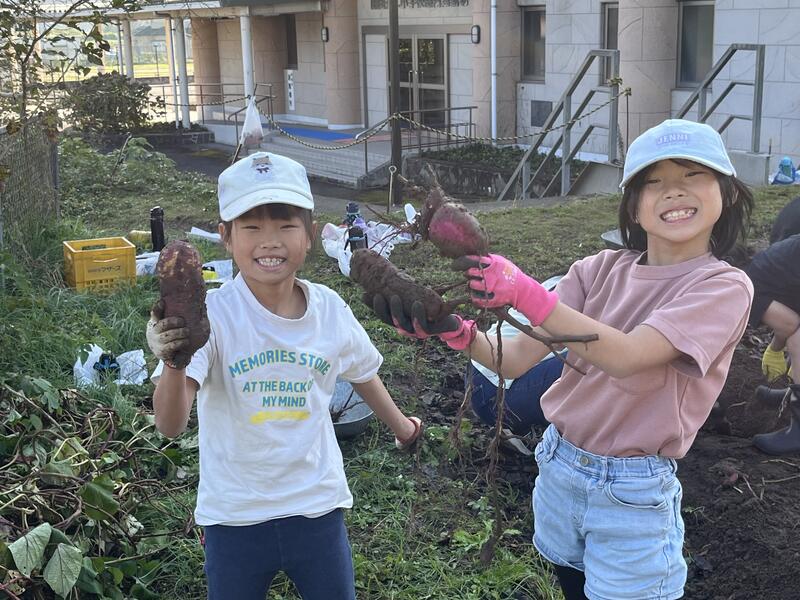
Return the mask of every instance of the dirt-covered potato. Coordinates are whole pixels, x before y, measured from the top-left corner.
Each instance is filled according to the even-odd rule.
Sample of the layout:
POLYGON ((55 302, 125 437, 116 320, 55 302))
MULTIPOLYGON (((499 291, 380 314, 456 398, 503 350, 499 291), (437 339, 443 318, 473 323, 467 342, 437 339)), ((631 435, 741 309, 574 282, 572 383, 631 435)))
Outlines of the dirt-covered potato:
POLYGON ((184 321, 184 325, 190 332, 189 341, 185 348, 178 352, 171 362, 178 368, 183 368, 188 364, 193 354, 206 343, 210 334, 209 322, 206 316, 206 289, 202 274, 202 260, 196 249, 186 241, 173 241, 162 249, 156 267, 156 272, 160 287, 160 298, 164 306, 164 317, 181 317, 184 321))

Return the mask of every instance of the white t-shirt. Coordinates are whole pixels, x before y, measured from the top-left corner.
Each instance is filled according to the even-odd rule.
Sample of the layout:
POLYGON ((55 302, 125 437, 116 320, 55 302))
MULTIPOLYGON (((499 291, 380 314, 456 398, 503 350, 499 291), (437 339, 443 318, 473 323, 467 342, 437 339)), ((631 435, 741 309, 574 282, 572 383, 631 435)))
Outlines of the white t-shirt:
MULTIPOLYGON (((349 508, 353 504, 328 407, 338 377, 357 384, 368 381, 376 375, 383 359, 345 301, 327 286, 296 280, 307 297, 307 311, 300 319, 287 319, 277 316, 260 304, 240 275, 217 290, 209 292, 206 302, 211 331, 209 341, 194 356, 185 373, 199 383, 198 397, 200 477, 195 518, 198 525, 246 525, 289 516, 318 516, 340 507, 349 508)), ((156 384, 164 366, 160 363, 151 378, 156 384)))

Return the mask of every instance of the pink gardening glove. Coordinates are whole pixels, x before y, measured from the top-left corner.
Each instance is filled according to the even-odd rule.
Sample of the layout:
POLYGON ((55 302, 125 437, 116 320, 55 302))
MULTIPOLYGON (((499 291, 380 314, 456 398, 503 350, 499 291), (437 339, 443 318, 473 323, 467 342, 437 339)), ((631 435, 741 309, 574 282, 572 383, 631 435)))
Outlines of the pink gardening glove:
POLYGON ((539 282, 522 272, 514 263, 499 255, 490 254, 486 256, 466 256, 455 260, 453 267, 458 270, 466 270, 473 304, 485 308, 496 308, 509 305, 524 314, 535 327, 546 320, 558 302, 557 293, 546 290, 539 282))
POLYGON ((451 348, 455 350, 463 350, 469 347, 475 337, 477 329, 475 322, 471 320, 466 320, 455 314, 448 315, 436 321, 428 321, 424 306, 419 300, 412 305, 412 316, 406 314, 399 296, 391 296, 387 304, 386 298, 380 294, 376 294, 373 298, 373 308, 377 315, 385 322, 394 326, 397 332, 404 337, 421 340, 433 336, 437 336, 451 348))

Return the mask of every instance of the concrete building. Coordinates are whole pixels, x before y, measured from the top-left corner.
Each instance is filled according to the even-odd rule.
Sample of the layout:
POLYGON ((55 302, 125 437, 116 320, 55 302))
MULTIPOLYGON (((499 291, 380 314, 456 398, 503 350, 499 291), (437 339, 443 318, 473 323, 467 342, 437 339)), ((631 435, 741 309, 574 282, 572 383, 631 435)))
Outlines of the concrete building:
MULTIPOLYGON (((730 150, 772 152, 772 167, 785 154, 800 164, 800 0, 526 0, 496 0, 496 106, 492 106, 491 39, 491 0, 399 0, 401 110, 425 110, 416 117, 431 126, 441 127, 474 120, 473 134, 490 136, 495 115, 497 137, 536 134, 591 49, 619 49, 621 84, 633 93, 619 102, 618 116, 622 149, 645 128, 675 114, 731 44, 765 44, 761 132, 754 143, 752 122, 735 119, 723 133, 730 150)), ((337 129, 368 127, 388 116, 388 0, 223 0, 224 6, 216 1, 149 5, 133 18, 183 17, 192 19, 195 83, 239 85, 243 95, 251 93, 256 83, 272 83, 276 119, 337 129)), ((756 71, 756 52, 739 51, 708 87, 706 106, 712 106, 731 81, 753 81, 756 71)), ((595 92, 587 111, 606 103, 611 61, 597 59, 577 89, 572 100, 576 106, 590 89, 595 92)), ((719 128, 732 115, 752 116, 754 86, 739 85, 720 103, 708 121, 719 128)), ((595 130, 582 150, 601 155, 609 143, 605 130, 595 130)), ((591 123, 608 123, 607 106, 583 120, 572 135, 574 140, 591 123)), ((697 118, 696 105, 687 117, 697 118)))

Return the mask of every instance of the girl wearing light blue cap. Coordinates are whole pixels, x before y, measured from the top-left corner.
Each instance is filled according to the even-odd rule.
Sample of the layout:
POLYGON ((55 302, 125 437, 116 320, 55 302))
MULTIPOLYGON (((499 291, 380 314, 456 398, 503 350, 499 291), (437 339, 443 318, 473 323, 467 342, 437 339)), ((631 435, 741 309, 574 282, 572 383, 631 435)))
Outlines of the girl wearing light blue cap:
MULTIPOLYGON (((744 232, 754 198, 738 179, 719 135, 711 126, 682 120, 668 120, 640 135, 630 146, 624 167, 619 222, 626 250, 606 250, 576 262, 552 292, 499 255, 461 257, 456 266, 466 269, 474 305, 491 308, 511 305, 544 333, 554 337, 597 333, 597 342, 568 344, 568 358, 577 368, 564 368, 561 378, 540 398, 544 415, 551 424, 534 452, 540 470, 533 491, 534 545, 554 566, 567 599, 617 600, 674 599, 682 597, 687 571, 682 554, 684 530, 676 459, 684 457, 723 387, 734 350, 745 329, 754 288, 745 274, 721 260, 744 232)), ((472 359, 494 369, 495 338, 476 333, 475 323, 453 314, 433 324, 415 309, 415 329, 435 333, 455 349, 465 349, 472 359)), ((503 342, 502 376, 519 378, 550 351, 545 345, 521 334, 503 342)), ((409 315, 395 315, 397 322, 409 322, 409 315)))

